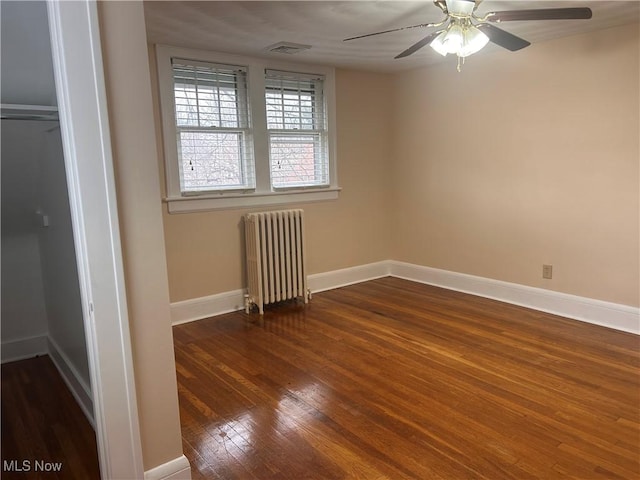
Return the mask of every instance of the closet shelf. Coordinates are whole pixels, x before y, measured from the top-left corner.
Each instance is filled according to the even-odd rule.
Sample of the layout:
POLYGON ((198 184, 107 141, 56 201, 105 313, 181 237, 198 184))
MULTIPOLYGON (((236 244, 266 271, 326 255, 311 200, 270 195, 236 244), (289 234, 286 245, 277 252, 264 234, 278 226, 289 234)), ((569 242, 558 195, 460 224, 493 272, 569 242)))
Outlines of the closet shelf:
POLYGON ((58 120, 58 108, 54 106, 34 105, 16 104, 0 104, 1 119, 41 120, 58 120))

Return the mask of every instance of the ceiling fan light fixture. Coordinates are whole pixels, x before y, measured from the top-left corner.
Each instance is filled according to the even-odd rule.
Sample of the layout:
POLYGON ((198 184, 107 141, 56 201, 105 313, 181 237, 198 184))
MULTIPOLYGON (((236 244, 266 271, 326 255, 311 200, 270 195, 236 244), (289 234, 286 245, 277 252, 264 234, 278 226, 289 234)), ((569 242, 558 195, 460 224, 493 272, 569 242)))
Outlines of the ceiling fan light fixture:
POLYGON ((433 0, 435 6, 439 8, 445 16, 442 20, 433 23, 424 23, 380 31, 348 38, 343 41, 354 40, 377 35, 417 28, 444 27, 444 29, 433 32, 418 41, 393 58, 399 59, 406 57, 429 45, 440 55, 445 56, 451 53, 457 56, 458 68, 459 72, 466 57, 478 52, 490 42, 511 51, 516 51, 529 46, 530 42, 493 25, 502 21, 543 20, 569 20, 588 19, 592 18, 592 10, 586 7, 547 8, 511 10, 489 12, 482 16, 477 16, 475 12, 482 0, 433 0))
POLYGON ((472 24, 462 25, 458 23, 451 23, 449 27, 432 41, 429 45, 440 55, 445 56, 450 53, 463 58, 478 52, 489 42, 489 37, 472 24))
POLYGON ((472 25, 466 29, 464 33, 464 42, 461 48, 458 52, 458 56, 462 57, 466 57, 475 53, 476 53, 486 46, 489 41, 489 37, 473 25, 472 25))

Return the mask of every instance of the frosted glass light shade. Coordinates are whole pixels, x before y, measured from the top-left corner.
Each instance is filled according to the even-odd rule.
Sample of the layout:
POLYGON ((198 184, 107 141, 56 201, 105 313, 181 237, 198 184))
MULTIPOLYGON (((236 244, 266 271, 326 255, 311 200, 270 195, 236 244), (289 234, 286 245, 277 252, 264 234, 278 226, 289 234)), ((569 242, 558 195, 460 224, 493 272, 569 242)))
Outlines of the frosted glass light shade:
POLYGON ((489 38, 477 28, 472 25, 464 27, 453 23, 446 31, 441 33, 431 42, 430 46, 440 55, 445 56, 449 53, 462 57, 466 57, 479 51, 489 42, 489 38))
POLYGON ((464 32, 461 26, 454 24, 448 30, 443 40, 443 44, 444 48, 447 52, 453 54, 458 53, 464 44, 464 32))
POLYGON ((431 42, 430 46, 438 53, 443 56, 446 56, 448 52, 446 50, 443 42, 445 37, 448 31, 444 31, 439 35, 431 42))
POLYGON ((478 52, 480 50, 489 42, 488 36, 474 26, 469 26, 465 31, 463 44, 458 52, 458 56, 465 57, 478 52))

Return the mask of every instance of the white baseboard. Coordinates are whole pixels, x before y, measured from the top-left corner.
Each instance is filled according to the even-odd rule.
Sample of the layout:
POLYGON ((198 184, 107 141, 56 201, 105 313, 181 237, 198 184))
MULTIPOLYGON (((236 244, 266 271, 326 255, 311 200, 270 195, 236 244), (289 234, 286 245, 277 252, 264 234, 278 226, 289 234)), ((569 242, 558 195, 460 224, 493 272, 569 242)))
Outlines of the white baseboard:
POLYGON ((517 284, 427 267, 396 261, 390 261, 390 272, 392 276, 497 300, 565 317, 640 335, 640 309, 629 306, 517 284))
MULTIPOLYGON (((234 290, 228 292, 172 303, 171 308, 172 326, 244 309, 244 290, 234 290)), ((308 275, 308 287, 314 293, 323 291, 390 275, 389 274, 389 261, 384 261, 322 273, 308 275)))
POLYGON ((68 357, 55 341, 50 335, 47 339, 49 355, 71 393, 92 426, 95 430, 95 423, 91 388, 81 376, 73 364, 68 357))
POLYGON ((47 344, 47 338, 46 334, 2 342, 0 347, 1 353, 0 352, 1 363, 6 363, 36 357, 34 356, 43 355, 48 353, 47 344))
POLYGON ((244 309, 244 290, 234 290, 228 292, 171 303, 171 313, 172 325, 177 325, 218 315, 244 309))
POLYGON ((308 280, 309 289, 314 293, 342 287, 391 275, 390 274, 390 261, 381 261, 378 262, 321 273, 317 274, 309 275, 308 280))
POLYGON ((191 480, 191 471, 188 459, 183 455, 144 472, 144 480, 191 480))
MULTIPOLYGON (((387 276, 392 276, 497 300, 565 317, 640 335, 640 312, 639 308, 527 286, 402 262, 389 260, 317 274, 309 275, 308 280, 309 287, 312 292, 319 292, 387 276)), ((171 304, 172 321, 174 325, 244 309, 244 290, 233 291, 179 302, 171 304)))

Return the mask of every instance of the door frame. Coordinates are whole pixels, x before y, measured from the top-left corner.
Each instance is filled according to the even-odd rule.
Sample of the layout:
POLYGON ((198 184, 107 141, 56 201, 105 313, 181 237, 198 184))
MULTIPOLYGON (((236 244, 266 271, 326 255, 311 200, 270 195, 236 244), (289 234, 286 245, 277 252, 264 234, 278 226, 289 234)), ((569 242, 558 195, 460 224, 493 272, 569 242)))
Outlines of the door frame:
POLYGON ((100 468, 102 478, 144 478, 144 473, 124 275, 117 208, 116 194, 98 16, 96 2, 89 0, 68 2, 47 0, 47 7, 60 122, 82 304, 100 468))

